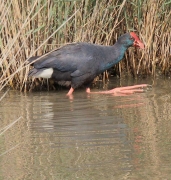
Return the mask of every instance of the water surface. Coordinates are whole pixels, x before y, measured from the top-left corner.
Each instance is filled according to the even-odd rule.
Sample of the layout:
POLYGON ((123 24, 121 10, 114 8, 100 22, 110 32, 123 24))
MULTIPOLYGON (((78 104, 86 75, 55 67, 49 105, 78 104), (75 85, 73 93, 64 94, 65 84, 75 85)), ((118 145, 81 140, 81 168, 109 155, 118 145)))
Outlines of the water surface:
MULTIPOLYGON (((164 79, 160 78, 155 80, 147 79, 134 81, 132 80, 121 81, 117 80, 111 80, 108 87, 109 89, 119 84, 128 85, 146 83, 153 84, 153 88, 143 93, 133 95, 124 97, 117 97, 110 95, 101 95, 95 94, 87 95, 82 88, 74 92, 73 98, 69 98, 65 96, 66 90, 47 92, 38 92, 22 93, 10 90, 3 100, 0 103, 0 121, 1 125, 0 148, 0 179, 5 180, 39 180, 37 179, 45 180, 73 180, 77 179, 82 180, 123 180, 128 179, 140 180, 163 179, 167 180, 171 179, 171 95, 171 84, 170 79, 164 79)), ((0 97, 4 94, 1 91, 0 97)), ((99 87, 94 87, 94 91, 99 87)))

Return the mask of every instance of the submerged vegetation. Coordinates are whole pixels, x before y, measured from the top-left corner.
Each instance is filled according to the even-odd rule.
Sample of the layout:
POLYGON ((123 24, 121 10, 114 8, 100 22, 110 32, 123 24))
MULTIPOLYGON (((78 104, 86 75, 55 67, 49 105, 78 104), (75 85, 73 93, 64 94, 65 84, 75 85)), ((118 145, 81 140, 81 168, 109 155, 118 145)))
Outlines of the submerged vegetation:
MULTIPOLYGON (((82 41, 106 45, 113 45, 118 37, 125 32, 136 31, 140 38, 145 43, 146 47, 144 51, 130 48, 125 55, 125 59, 113 68, 121 76, 123 71, 135 77, 138 75, 155 75, 157 70, 158 71, 163 74, 169 74, 171 70, 170 65, 171 55, 171 10, 171 0, 132 0, 128 1, 124 0, 66 0, 12 0, 1 0, 0 5, 0 51, 1 55, 0 60, 0 90, 7 86, 17 89, 24 90, 29 90, 36 81, 34 81, 27 77, 30 66, 25 62, 28 58, 34 55, 41 55, 51 51, 67 43, 82 41)), ((42 82, 48 83, 43 80, 42 82)))

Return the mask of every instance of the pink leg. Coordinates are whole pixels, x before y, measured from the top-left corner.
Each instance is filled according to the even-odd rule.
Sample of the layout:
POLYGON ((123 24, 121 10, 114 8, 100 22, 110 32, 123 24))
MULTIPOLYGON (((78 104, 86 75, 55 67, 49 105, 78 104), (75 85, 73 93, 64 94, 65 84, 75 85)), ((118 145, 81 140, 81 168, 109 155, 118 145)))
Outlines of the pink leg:
POLYGON ((86 88, 86 92, 88 93, 92 93, 90 91, 90 88, 86 88))
POLYGON ((111 90, 105 91, 94 92, 90 92, 90 88, 87 88, 86 91, 87 93, 106 94, 112 94, 116 96, 123 96, 132 94, 137 92, 137 93, 145 91, 144 90, 139 88, 142 88, 147 87, 151 85, 146 84, 142 84, 140 85, 136 85, 132 86, 122 87, 115 88, 111 90))
POLYGON ((75 90, 71 87, 67 94, 67 96, 73 95, 72 94, 74 91, 75 90))

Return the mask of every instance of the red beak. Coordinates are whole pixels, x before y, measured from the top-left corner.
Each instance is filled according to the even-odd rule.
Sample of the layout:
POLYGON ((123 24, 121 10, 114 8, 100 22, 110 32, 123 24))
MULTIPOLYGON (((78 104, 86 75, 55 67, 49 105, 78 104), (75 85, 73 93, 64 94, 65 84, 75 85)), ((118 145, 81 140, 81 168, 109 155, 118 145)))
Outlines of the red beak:
POLYGON ((138 47, 142 49, 146 48, 145 47, 145 46, 142 41, 141 42, 137 35, 133 32, 131 32, 130 35, 134 40, 133 46, 134 45, 136 47, 138 47))

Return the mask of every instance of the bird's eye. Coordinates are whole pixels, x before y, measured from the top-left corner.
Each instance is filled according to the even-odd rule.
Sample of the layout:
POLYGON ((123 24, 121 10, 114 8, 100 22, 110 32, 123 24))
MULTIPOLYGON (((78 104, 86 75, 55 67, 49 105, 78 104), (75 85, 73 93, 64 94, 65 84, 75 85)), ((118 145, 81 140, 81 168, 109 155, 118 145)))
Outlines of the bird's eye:
POLYGON ((130 40, 134 40, 134 38, 132 37, 130 37, 130 40))

